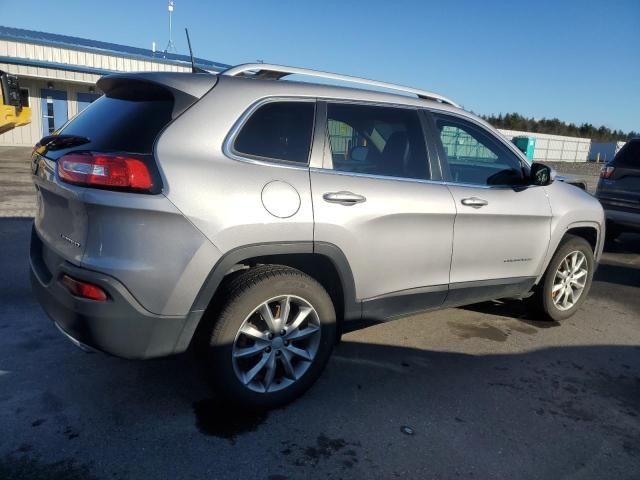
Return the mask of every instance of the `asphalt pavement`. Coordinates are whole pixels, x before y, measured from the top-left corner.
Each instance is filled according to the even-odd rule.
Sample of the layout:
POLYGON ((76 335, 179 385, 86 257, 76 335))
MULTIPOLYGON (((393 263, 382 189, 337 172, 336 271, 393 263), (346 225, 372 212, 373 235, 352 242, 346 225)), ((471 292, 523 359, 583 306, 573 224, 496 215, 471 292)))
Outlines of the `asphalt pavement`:
POLYGON ((31 176, 30 165, 30 156, 32 149, 24 147, 10 147, 2 146, 0 149, 0 217, 34 217, 36 207, 35 196, 35 190, 31 176))
POLYGON ((520 302, 490 303, 409 317, 347 333, 320 380, 303 398, 283 409, 257 416, 222 408, 197 371, 192 355, 148 361, 127 361, 78 350, 59 334, 33 299, 28 282, 28 246, 31 218, 0 218, 0 478, 52 479, 283 479, 504 478, 640 479, 640 236, 625 236, 609 247, 585 305, 576 316, 561 324, 542 322, 528 315, 520 302))

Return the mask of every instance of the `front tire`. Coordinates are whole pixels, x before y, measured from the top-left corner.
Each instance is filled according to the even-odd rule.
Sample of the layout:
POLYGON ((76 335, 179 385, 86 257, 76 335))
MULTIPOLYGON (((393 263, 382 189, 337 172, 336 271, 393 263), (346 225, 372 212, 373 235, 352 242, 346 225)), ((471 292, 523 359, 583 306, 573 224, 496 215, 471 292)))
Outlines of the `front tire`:
POLYGON ((594 256, 592 248, 588 242, 583 238, 571 235, 567 235, 562 241, 549 264, 540 284, 532 299, 542 312, 550 319, 554 321, 562 321, 574 315, 586 298, 592 282, 594 271, 594 256))
POLYGON ((276 408, 292 401, 304 393, 318 378, 326 365, 336 340, 336 318, 333 304, 325 289, 314 279, 300 271, 286 266, 262 265, 238 274, 225 285, 226 300, 213 319, 213 324, 202 352, 203 365, 216 389, 224 399, 237 405, 256 410, 276 408))

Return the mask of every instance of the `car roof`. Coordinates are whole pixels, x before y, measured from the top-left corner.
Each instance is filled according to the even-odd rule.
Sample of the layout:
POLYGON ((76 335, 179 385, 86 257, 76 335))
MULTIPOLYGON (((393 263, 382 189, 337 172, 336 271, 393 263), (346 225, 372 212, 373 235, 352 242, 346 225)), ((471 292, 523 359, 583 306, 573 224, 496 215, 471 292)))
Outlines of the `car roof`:
POLYGON ((427 98, 420 98, 406 94, 395 93, 379 90, 306 81, 256 78, 241 76, 230 76, 219 74, 180 72, 133 72, 108 75, 99 79, 98 88, 108 88, 114 84, 131 79, 165 85, 173 90, 179 90, 199 98, 216 85, 215 91, 221 88, 236 88, 244 90, 257 100, 267 97, 294 97, 332 99, 343 101, 362 102, 430 109, 454 114, 471 119, 496 133, 500 134, 494 127, 478 116, 457 106, 427 98))
POLYGON ((382 91, 302 81, 265 79, 242 77, 233 77, 222 75, 217 75, 219 80, 215 90, 219 88, 236 88, 249 90, 256 100, 267 97, 299 97, 329 99, 344 101, 361 102, 420 108, 450 113, 470 119, 501 136, 501 134, 494 127, 478 116, 459 107, 426 98, 419 98, 407 95, 382 91))

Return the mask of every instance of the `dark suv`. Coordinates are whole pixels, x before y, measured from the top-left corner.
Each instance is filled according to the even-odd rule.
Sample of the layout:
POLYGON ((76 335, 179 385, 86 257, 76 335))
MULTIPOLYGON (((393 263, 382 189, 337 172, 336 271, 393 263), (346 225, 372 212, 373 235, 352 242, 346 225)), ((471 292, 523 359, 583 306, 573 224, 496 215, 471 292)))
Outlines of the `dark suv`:
POLYGON ((626 143, 613 159, 602 168, 596 194, 605 209, 607 224, 607 238, 611 240, 615 238, 625 231, 640 231, 640 138, 635 138, 626 143))

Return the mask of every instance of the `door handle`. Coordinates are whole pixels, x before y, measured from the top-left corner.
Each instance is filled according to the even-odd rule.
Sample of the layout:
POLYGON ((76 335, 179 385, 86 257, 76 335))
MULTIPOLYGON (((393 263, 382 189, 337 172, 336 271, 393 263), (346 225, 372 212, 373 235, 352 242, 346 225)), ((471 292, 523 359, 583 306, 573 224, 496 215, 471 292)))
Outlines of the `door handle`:
POLYGON ((361 195, 346 191, 341 191, 339 192, 330 192, 323 194, 323 199, 330 203, 337 203, 345 206, 349 206, 364 202, 366 201, 366 197, 361 195))
POLYGON ((477 209, 482 207, 488 205, 488 201, 475 197, 470 197, 472 198, 467 198, 460 200, 463 205, 472 207, 477 209))

